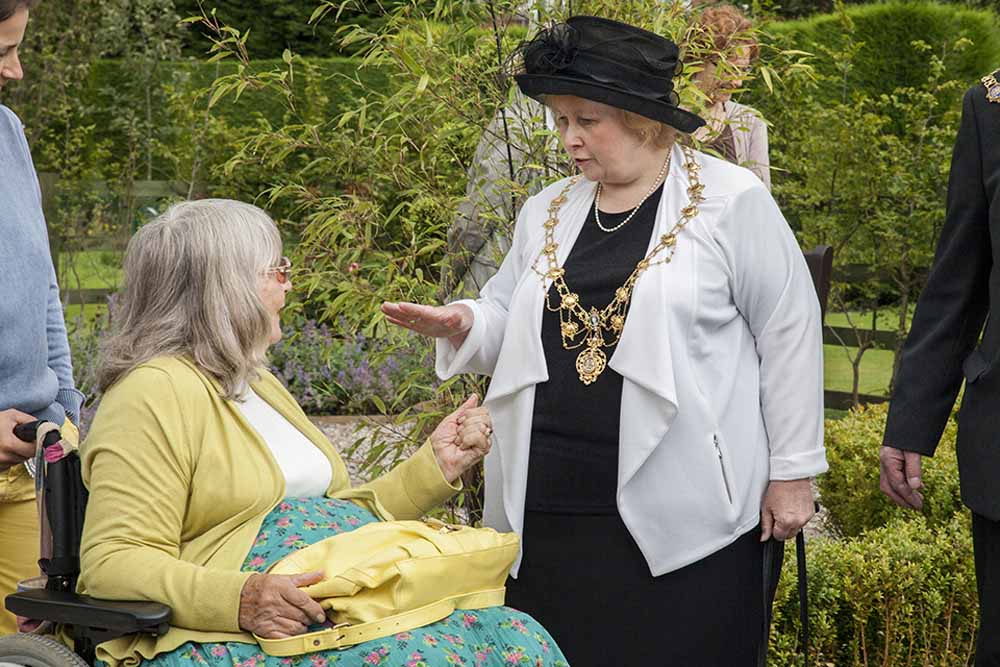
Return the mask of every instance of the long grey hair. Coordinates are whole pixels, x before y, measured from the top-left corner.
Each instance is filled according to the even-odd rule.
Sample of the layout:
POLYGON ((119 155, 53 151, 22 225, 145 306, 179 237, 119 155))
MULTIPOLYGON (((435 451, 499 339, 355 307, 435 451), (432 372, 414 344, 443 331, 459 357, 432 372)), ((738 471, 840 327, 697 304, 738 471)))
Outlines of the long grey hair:
POLYGON ((125 257, 123 286, 114 309, 113 334, 103 347, 97 382, 102 393, 138 365, 160 356, 185 356, 220 383, 225 398, 238 399, 263 365, 269 339, 270 318, 258 295, 258 281, 265 271, 278 263, 282 250, 281 237, 272 219, 257 206, 230 200, 212 199, 179 203, 139 230, 130 240, 125 257))

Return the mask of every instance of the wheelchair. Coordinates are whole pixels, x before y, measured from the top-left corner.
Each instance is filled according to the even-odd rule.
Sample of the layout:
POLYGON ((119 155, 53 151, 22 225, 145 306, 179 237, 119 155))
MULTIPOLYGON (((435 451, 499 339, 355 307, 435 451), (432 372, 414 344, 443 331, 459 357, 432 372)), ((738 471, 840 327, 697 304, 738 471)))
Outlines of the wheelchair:
POLYGON ((5 608, 16 615, 43 622, 37 631, 0 637, 0 667, 89 667, 94 664, 96 644, 122 636, 136 633, 162 635, 169 629, 171 610, 165 605, 149 602, 106 601, 75 593, 80 570, 79 553, 87 493, 82 481, 80 460, 77 451, 62 452, 60 432, 53 425, 35 421, 15 428, 15 436, 27 442, 36 442, 36 436, 42 434, 41 451, 48 456, 36 462, 36 481, 42 495, 43 525, 47 522, 52 534, 52 554, 39 560, 45 583, 44 588, 23 590, 5 597, 5 608), (61 625, 65 635, 72 639, 73 648, 40 632, 61 625))

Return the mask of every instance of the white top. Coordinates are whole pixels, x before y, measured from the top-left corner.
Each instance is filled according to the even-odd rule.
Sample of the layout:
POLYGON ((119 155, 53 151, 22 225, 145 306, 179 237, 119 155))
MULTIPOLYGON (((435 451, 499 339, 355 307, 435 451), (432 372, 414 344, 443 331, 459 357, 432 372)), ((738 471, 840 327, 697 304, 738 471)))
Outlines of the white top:
MULTIPOLYGON (((823 354, 819 304, 802 251, 766 187, 751 171, 697 152, 705 198, 697 215, 678 237, 673 262, 652 267, 638 279, 621 339, 609 361, 609 369, 623 376, 617 498, 619 513, 656 576, 690 564, 730 544, 758 524, 762 497, 769 481, 808 478, 827 470, 823 440, 823 354)), ((493 416, 495 444, 486 459, 484 524, 522 534, 535 385, 550 378, 540 338, 545 292, 551 283, 530 268, 544 248, 548 204, 567 183, 563 179, 527 200, 519 214, 511 249, 498 272, 483 288, 479 299, 467 302, 474 314, 474 324, 461 348, 455 349, 446 338, 437 340, 437 372, 443 379, 465 371, 493 376, 484 403, 493 416)), ((555 233, 558 262, 565 262, 593 203, 596 183, 582 179, 568 192, 555 233)), ((673 228, 687 202, 688 177, 680 147, 675 147, 649 247, 673 228)))
POLYGON ((270 449, 285 478, 285 498, 323 497, 332 482, 332 467, 325 455, 293 425, 274 408, 249 388, 244 399, 235 403, 247 421, 261 437, 270 449))
POLYGON ((708 125, 699 131, 695 136, 715 138, 727 125, 731 128, 736 156, 736 164, 749 169, 756 174, 770 191, 771 183, 767 125, 762 118, 760 112, 751 107, 730 100, 722 104, 721 116, 706 116, 708 125))

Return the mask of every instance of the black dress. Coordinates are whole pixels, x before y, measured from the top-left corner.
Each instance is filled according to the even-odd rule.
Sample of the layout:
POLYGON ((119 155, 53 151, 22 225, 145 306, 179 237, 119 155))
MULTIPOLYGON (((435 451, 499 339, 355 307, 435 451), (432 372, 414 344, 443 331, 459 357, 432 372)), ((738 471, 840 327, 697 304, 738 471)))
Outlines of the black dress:
MULTIPOLYGON (((734 543, 691 565, 655 578, 619 515, 616 503, 622 377, 608 366, 595 383, 583 385, 574 366, 579 350, 563 349, 558 312, 545 311, 541 335, 550 380, 536 386, 527 484, 523 559, 518 578, 508 580, 507 604, 533 615, 551 632, 573 667, 672 665, 679 667, 749 667, 763 663, 768 612, 781 562, 781 543, 759 543, 759 530, 750 531, 734 543)), ((640 207, 633 219, 615 232, 605 233, 595 224, 593 207, 566 261, 566 281, 585 309, 605 307, 650 247, 662 186, 640 207)), ((613 228, 628 215, 601 212, 602 225, 613 228)), ((559 296, 554 287, 549 290, 553 308, 558 306, 559 296)), ((615 348, 605 349, 609 361, 615 348)))

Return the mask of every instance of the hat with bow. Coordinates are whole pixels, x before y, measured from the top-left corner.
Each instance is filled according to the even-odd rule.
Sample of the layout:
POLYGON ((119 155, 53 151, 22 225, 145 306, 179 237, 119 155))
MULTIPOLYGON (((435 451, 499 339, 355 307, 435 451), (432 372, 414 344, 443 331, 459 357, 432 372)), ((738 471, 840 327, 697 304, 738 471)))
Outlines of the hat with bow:
POLYGON ((547 28, 519 46, 524 68, 514 76, 523 94, 539 100, 545 95, 572 95, 626 110, 667 124, 688 134, 704 124, 704 119, 679 107, 679 99, 674 91, 673 78, 678 69, 679 48, 672 41, 654 33, 620 22, 592 16, 575 16, 547 28))

